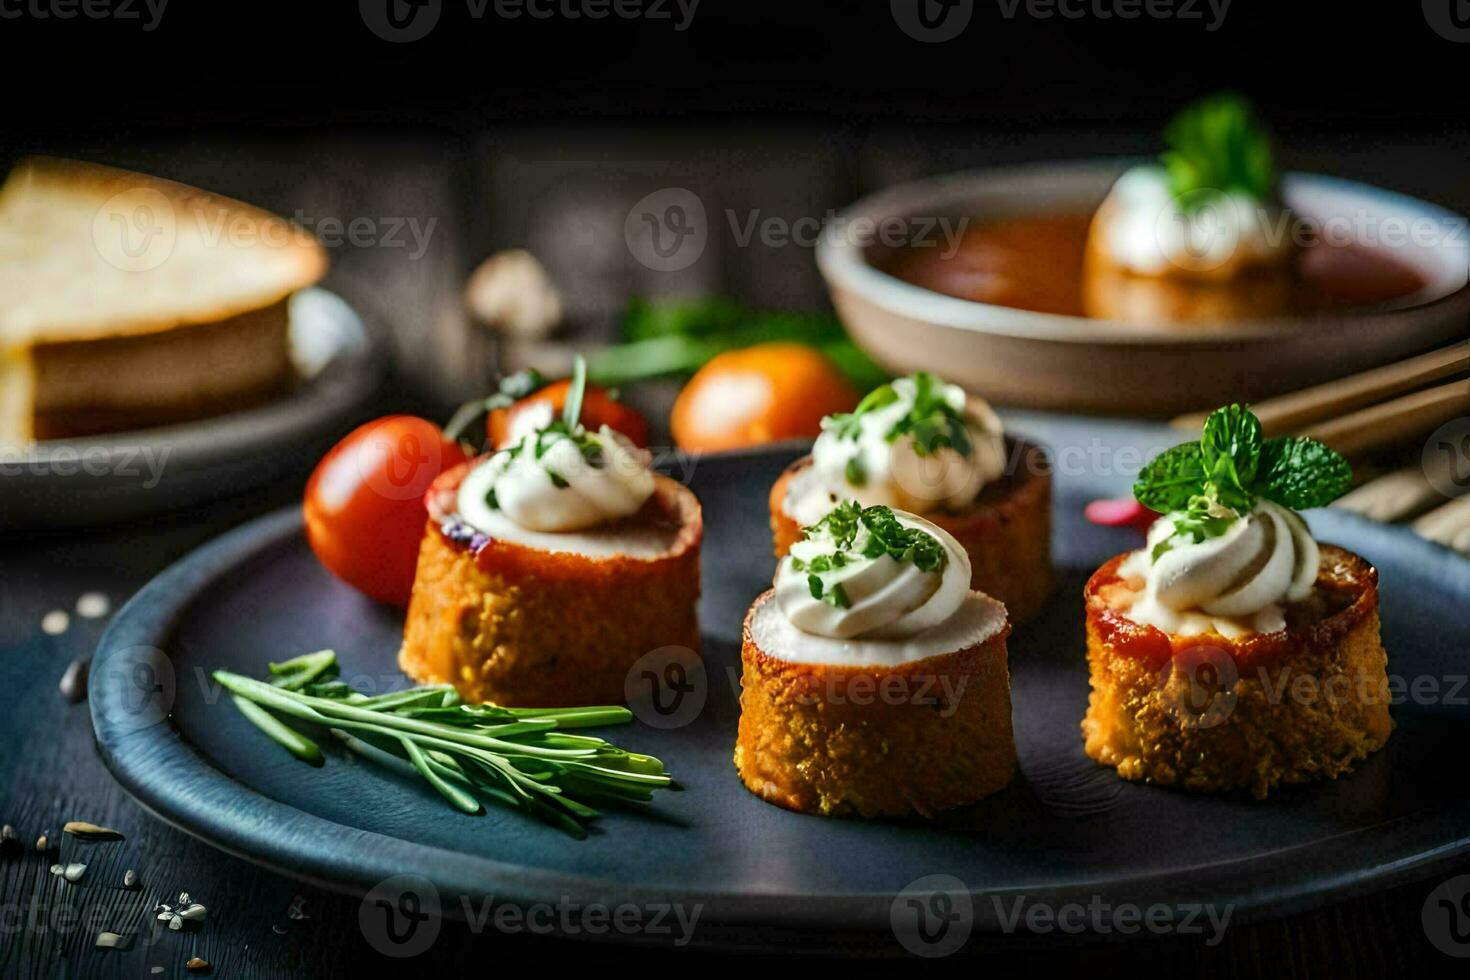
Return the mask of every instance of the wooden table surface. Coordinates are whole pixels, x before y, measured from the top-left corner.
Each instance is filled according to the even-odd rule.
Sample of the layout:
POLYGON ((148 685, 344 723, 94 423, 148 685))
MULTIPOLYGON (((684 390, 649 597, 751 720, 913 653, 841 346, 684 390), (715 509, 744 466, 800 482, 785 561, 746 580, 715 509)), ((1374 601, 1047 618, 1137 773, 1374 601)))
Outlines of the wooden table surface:
MULTIPOLYGON (((79 154, 145 168, 261 203, 287 215, 437 219, 436 229, 421 256, 383 247, 336 246, 331 284, 376 318, 399 368, 386 397, 393 405, 429 404, 435 411, 482 384, 489 367, 461 323, 457 289, 466 271, 491 249, 525 243, 541 251, 583 320, 606 333, 618 306, 633 292, 723 291, 757 304, 813 306, 823 301, 808 251, 735 247, 727 242, 675 281, 629 265, 619 235, 627 204, 651 188, 695 181, 714 209, 817 216, 864 190, 909 175, 959 166, 1070 155, 1059 136, 927 140, 923 134, 767 132, 760 149, 729 157, 734 136, 685 132, 682 148, 639 139, 580 138, 533 128, 490 137, 440 132, 394 143, 303 137, 284 146, 199 145, 74 147, 79 154)), ((359 900, 302 884, 211 849, 144 812, 116 785, 97 758, 86 704, 67 704, 56 685, 72 659, 91 653, 106 623, 74 612, 78 596, 100 591, 115 609, 167 564, 237 523, 298 498, 299 483, 114 530, 6 536, 0 543, 0 822, 14 826, 20 845, 0 856, 0 976, 183 976, 191 955, 210 961, 215 977, 339 976, 372 966, 430 974, 485 972, 508 963, 568 961, 573 965, 705 966, 711 954, 658 948, 619 949, 447 923, 430 951, 411 961, 391 961, 375 951, 358 926, 359 900), (159 930, 149 910, 183 890, 208 907, 208 920, 195 932, 159 930), (59 858, 35 853, 36 835, 48 831, 56 841, 68 819, 115 827, 127 839, 98 845, 62 838, 59 858), (55 861, 87 863, 83 880, 72 885, 48 873, 55 861), (134 932, 129 950, 95 950, 100 931, 134 932), (55 637, 42 631, 42 619, 55 610, 71 611, 69 628, 55 637), (121 888, 127 869, 139 872, 141 890, 121 888), (293 920, 287 911, 299 898, 307 917, 293 920)), ((1420 914, 1439 877, 1280 920, 1231 927, 1214 947, 1195 937, 970 947, 988 973, 1070 967, 1223 976, 1371 977, 1456 966, 1427 940, 1420 914)), ((1307 154, 1335 171, 1373 179, 1465 209, 1467 192, 1456 148, 1399 141, 1357 156, 1325 136, 1307 154)), ((939 962, 950 969, 977 969, 963 954, 939 962)), ((1140 142, 1121 138, 1105 151, 1142 150, 1140 142)))

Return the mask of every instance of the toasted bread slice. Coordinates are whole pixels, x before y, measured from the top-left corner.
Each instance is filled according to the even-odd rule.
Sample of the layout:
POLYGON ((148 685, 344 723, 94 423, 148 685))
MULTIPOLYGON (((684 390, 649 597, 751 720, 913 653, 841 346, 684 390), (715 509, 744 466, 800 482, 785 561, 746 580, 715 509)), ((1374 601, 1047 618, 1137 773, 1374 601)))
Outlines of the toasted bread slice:
POLYGON ((257 208, 166 180, 87 163, 35 157, 18 164, 0 189, 0 380, 0 442, 85 434, 196 417, 257 399, 290 381, 286 301, 292 293, 317 281, 327 269, 324 249, 307 231, 257 208))

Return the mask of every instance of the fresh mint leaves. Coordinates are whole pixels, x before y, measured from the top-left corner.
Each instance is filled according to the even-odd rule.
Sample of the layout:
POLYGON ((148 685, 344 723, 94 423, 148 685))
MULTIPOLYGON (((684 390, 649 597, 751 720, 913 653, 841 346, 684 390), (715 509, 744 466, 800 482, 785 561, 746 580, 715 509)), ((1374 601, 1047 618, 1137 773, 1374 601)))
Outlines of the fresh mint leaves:
POLYGON ((1263 498, 1293 510, 1325 506, 1351 488, 1351 468, 1346 459, 1319 441, 1301 437, 1262 438, 1261 422, 1244 406, 1233 404, 1216 410, 1207 418, 1199 442, 1182 444, 1162 453, 1143 468, 1134 487, 1134 495, 1146 508, 1165 513, 1175 513, 1175 534, 1155 547, 1154 559, 1181 540, 1198 541, 1224 533, 1233 521, 1263 498))
POLYGON ((1168 149, 1159 158, 1168 175, 1171 192, 1177 200, 1205 204, 1205 192, 1221 193, 1240 191, 1261 202, 1272 199, 1276 193, 1277 174, 1269 135, 1254 113, 1248 101, 1238 94, 1226 92, 1206 97, 1188 105, 1169 122, 1163 134, 1168 149))

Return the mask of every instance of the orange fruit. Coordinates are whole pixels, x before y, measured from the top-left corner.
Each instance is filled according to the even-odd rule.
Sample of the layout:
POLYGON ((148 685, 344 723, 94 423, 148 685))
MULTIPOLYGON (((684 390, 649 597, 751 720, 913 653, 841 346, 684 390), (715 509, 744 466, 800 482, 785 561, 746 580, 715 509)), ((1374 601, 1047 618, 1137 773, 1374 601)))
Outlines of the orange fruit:
POLYGON ((671 414, 671 427, 677 447, 687 451, 721 451, 819 435, 822 417, 854 409, 860 396, 828 358, 809 346, 786 342, 774 342, 726 352, 714 357, 691 378, 677 398, 671 414))

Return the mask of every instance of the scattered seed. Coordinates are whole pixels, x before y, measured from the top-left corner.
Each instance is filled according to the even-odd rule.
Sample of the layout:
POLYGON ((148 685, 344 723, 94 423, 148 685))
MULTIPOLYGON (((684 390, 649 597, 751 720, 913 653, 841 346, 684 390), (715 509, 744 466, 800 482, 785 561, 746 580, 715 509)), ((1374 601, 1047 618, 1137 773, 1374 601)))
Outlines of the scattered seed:
POLYGON ((150 969, 150 973, 155 975, 165 973, 165 968, 161 966, 152 966, 150 969))
POLYGON ((210 963, 202 958, 196 956, 187 961, 186 966, 187 971, 199 973, 206 972, 211 969, 210 963))
POLYGON ((130 890, 136 890, 139 886, 139 878, 136 871, 132 869, 128 869, 125 873, 123 881, 123 887, 130 890))
POLYGON ((284 924, 278 922, 273 924, 272 927, 273 932, 279 935, 285 935, 289 932, 287 928, 284 924))
POLYGON ((6 824, 0 827, 0 853, 8 854, 14 851, 19 850, 21 846, 18 840, 13 826, 6 824))
POLYGON ((126 949, 129 944, 128 938, 122 935, 111 932, 101 932, 96 939, 96 948, 103 949, 126 949))
POLYGON ((173 915, 168 920, 168 928, 172 931, 182 931, 185 921, 181 916, 173 915))
POLYGON ((41 621, 41 629, 43 633, 52 636, 57 636, 66 632, 70 624, 70 616, 63 610, 52 610, 44 615, 41 621))
POLYGON ((41 853, 46 853, 49 849, 49 838, 47 834, 41 834, 36 841, 36 850, 41 853))
POLYGON ((76 613, 84 618, 95 619, 106 615, 110 609, 110 601, 104 593, 94 591, 82 594, 77 600, 76 607, 76 613))
POLYGON ((63 875, 68 881, 74 883, 80 880, 83 876, 87 868, 87 864, 74 863, 66 866, 63 875))
POLYGON ((112 841, 125 839, 123 834, 109 828, 82 821, 67 822, 63 829, 67 833, 84 840, 95 841, 112 841))
POLYGON ((309 914, 305 911, 306 898, 300 895, 296 895, 293 900, 287 911, 288 919, 295 921, 302 921, 310 918, 309 914))
POLYGON ((64 866, 57 864, 53 864, 50 868, 50 873, 58 876, 63 874, 65 870, 64 866))
POLYGON ((178 917, 188 921, 202 921, 206 918, 207 910, 203 905, 195 903, 188 906, 182 909, 177 913, 178 917))
POLYGON ((69 703, 79 703, 87 698, 89 672, 90 668, 90 658, 79 658, 71 662, 60 681, 58 687, 61 694, 69 703))

